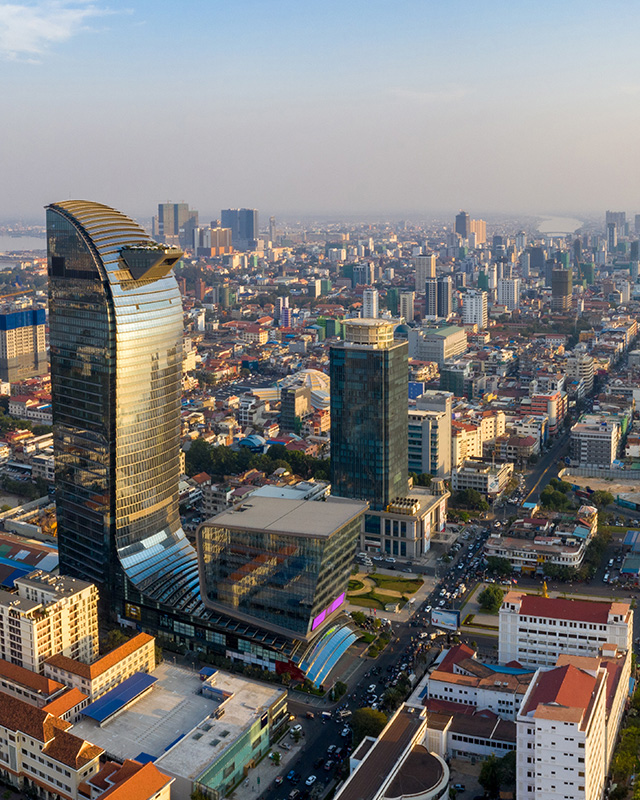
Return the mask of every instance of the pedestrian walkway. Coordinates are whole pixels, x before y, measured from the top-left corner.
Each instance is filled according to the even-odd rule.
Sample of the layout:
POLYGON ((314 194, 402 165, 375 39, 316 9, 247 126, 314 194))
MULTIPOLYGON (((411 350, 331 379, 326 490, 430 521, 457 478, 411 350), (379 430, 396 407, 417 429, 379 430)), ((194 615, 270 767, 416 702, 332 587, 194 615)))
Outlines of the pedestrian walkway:
POLYGON ((302 749, 302 744, 297 744, 286 734, 280 741, 289 745, 291 749, 286 750, 274 744, 271 752, 280 753, 281 757, 280 763, 276 766, 268 756, 264 757, 254 768, 249 771, 245 780, 238 785, 230 797, 236 800, 243 800, 251 795, 257 797, 266 790, 274 786, 275 779, 279 776, 285 777, 289 769, 288 764, 293 762, 302 749))

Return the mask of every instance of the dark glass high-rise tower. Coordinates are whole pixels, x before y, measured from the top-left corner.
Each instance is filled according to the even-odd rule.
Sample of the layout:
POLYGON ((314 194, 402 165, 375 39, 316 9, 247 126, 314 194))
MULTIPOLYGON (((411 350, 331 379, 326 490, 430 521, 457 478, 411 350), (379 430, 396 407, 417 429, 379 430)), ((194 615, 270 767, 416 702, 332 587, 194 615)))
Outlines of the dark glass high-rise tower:
POLYGON ((408 489, 407 455, 408 449, 408 422, 407 407, 408 385, 408 343, 393 340, 393 324, 377 319, 345 320, 345 341, 331 347, 330 358, 331 392, 331 465, 332 493, 343 497, 368 501, 372 510, 384 509, 394 498, 406 496, 408 489))
POLYGON ((56 471, 56 498, 61 572, 100 584, 103 597, 127 601, 136 591, 178 607, 192 597, 198 583, 195 553, 182 531, 178 508, 179 434, 183 319, 179 288, 171 270, 182 251, 154 243, 133 220, 105 205, 83 201, 67 201, 47 207, 50 343, 56 471))

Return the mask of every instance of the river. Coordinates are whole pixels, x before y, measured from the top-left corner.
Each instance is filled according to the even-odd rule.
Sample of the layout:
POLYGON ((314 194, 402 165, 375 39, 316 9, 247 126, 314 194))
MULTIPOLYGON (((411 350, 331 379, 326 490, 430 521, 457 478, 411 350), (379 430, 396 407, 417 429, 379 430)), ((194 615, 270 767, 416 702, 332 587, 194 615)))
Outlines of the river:
POLYGON ((581 220, 573 218, 555 217, 545 218, 538 224, 538 231, 542 234, 548 235, 549 234, 563 235, 575 233, 576 229, 582 227, 583 223, 581 220))
POLYGON ((23 236, 18 236, 0 235, 0 254, 6 254, 12 252, 18 252, 36 250, 46 251, 47 241, 45 237, 23 236))

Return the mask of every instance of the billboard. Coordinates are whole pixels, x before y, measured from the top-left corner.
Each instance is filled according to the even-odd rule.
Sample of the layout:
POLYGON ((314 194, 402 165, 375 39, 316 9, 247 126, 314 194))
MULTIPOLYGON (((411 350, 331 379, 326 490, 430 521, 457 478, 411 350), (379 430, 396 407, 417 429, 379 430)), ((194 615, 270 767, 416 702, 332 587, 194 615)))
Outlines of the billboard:
POLYGON ((431 613, 431 622, 433 626, 448 630, 457 631, 460 624, 460 612, 458 611, 442 609, 433 609, 431 613))

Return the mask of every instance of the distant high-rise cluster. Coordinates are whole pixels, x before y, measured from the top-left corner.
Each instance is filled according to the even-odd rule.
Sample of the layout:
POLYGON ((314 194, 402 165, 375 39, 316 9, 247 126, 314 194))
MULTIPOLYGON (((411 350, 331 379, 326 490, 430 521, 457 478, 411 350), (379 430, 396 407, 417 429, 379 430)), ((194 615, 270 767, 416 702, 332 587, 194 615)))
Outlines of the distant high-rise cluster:
POLYGON ((225 209, 221 211, 221 221, 222 227, 231 229, 233 247, 238 250, 242 250, 256 249, 258 238, 258 213, 257 209, 239 208, 233 209, 225 209))

